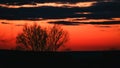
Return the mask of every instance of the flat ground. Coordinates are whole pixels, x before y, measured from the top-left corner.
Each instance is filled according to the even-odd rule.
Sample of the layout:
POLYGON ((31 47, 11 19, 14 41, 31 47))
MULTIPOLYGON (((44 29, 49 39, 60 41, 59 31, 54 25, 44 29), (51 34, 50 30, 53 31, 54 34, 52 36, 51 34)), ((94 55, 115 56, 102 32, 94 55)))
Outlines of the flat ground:
POLYGON ((87 66, 87 67, 91 66, 104 67, 102 66, 118 67, 120 63, 120 51, 97 51, 81 52, 32 52, 16 51, 4 50, 0 50, 0 67, 1 65, 5 67, 8 66, 6 67, 12 66, 16 66, 21 67, 21 66, 23 67, 27 65, 27 67, 32 65, 33 66, 38 67, 45 66, 43 67, 49 66, 45 64, 49 64, 51 66, 55 66, 57 65, 58 67, 62 65, 68 65, 68 66, 76 64, 75 65, 83 66, 87 66))

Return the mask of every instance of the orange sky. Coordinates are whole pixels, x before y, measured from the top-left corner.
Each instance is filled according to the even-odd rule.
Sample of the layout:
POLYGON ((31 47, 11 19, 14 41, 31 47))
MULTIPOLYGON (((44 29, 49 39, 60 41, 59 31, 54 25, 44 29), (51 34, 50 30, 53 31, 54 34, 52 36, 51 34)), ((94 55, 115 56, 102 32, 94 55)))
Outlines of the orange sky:
MULTIPOLYGON (((104 50, 112 48, 117 48, 119 47, 120 50, 120 46, 114 46, 112 46, 118 44, 120 45, 120 26, 119 24, 115 25, 95 25, 85 24, 81 24, 78 26, 71 26, 73 25, 69 26, 71 25, 67 26, 63 25, 62 28, 67 31, 68 31, 69 35, 70 35, 70 39, 65 45, 69 48, 70 48, 75 51, 76 50, 104 50), (105 26, 109 26, 110 27, 105 27, 105 26)), ((37 23, 41 25, 42 26, 46 27, 50 27, 52 25, 44 22, 46 21, 37 21, 21 20, 0 20, 0 22, 5 22, 10 24, 4 24, 0 23, 0 29, 1 33, 0 33, 1 35, 0 36, 2 36, 1 38, 2 40, 9 39, 15 39, 16 35, 21 32, 23 26, 21 25, 25 25, 23 24, 27 23, 31 24, 36 22, 37 23)), ((15 43, 15 40, 11 42, 11 44, 15 43)), ((12 46, 7 44, 6 44, 7 47, 12 46)), ((15 45, 17 44, 13 45, 13 48, 15 45)), ((117 19, 119 18, 114 18, 117 19)), ((47 21, 49 21, 48 19, 47 21)))
MULTIPOLYGON (((68 31, 69 35, 70 35, 70 39, 65 45, 69 48, 75 51, 78 50, 107 50, 113 48, 120 49, 120 28, 120 24, 105 25, 101 25, 85 24, 79 23, 79 25, 62 25, 62 28, 67 31, 68 31), (115 45, 119 45, 119 46, 115 46, 115 45)), ((43 27, 52 27, 50 26, 54 24, 48 24, 48 22, 64 21, 71 22, 88 22, 97 22, 116 21, 120 21, 120 18, 104 19, 88 19, 85 17, 82 17, 78 18, 73 18, 55 19, 46 19, 38 18, 40 19, 35 21, 27 20, 1 20, 0 18, 0 49, 4 48, 8 48, 15 47, 15 41, 17 34, 21 32, 24 25, 24 24, 28 23, 29 25, 33 25, 31 24, 36 23, 42 26, 43 27)), ((91 1, 93 2, 86 2, 68 3, 63 3, 59 2, 53 3, 55 2, 45 3, 28 4, 20 5, 14 5, 0 4, 0 7, 11 8, 21 8, 38 7, 48 6, 55 7, 65 7, 69 8, 78 7, 89 7, 93 6, 94 3, 98 3, 95 1, 91 1)), ((73 14, 92 14, 92 12, 77 12, 73 14)), ((107 2, 108 2, 108 0, 104 1, 107 2)))

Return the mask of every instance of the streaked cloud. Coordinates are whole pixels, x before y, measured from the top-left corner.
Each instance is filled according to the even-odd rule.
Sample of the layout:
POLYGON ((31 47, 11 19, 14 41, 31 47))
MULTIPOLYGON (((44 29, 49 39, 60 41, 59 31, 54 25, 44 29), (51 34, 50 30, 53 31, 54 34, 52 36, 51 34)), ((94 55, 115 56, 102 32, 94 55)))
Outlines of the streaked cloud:
POLYGON ((1 7, 12 8, 23 8, 36 7, 41 7, 45 6, 56 7, 66 7, 70 8, 75 7, 89 7, 93 5, 93 4, 97 2, 95 1, 91 2, 82 2, 72 3, 74 4, 70 3, 58 3, 60 2, 52 3, 54 2, 48 3, 39 3, 31 4, 17 5, 10 5, 4 4, 0 4, 1 7))

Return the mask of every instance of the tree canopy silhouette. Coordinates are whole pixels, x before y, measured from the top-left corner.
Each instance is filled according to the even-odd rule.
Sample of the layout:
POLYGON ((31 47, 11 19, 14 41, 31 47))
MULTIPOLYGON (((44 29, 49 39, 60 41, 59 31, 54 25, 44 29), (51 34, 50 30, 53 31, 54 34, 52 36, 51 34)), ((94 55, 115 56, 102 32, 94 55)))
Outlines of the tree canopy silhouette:
POLYGON ((63 30, 60 25, 55 25, 51 28, 47 29, 48 28, 43 28, 39 25, 35 24, 30 26, 26 25, 24 27, 22 33, 18 34, 18 36, 16 38, 16 43, 18 44, 16 48, 18 51, 18 49, 21 50, 25 50, 40 51, 56 51, 68 41, 68 35, 67 31, 63 30))

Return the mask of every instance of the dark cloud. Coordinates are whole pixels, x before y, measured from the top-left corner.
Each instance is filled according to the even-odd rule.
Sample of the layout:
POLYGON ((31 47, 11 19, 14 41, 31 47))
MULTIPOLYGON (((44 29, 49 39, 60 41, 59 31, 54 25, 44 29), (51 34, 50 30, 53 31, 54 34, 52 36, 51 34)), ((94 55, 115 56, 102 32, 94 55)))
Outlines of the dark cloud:
MULTIPOLYGON (((120 21, 106 21, 102 22, 89 22, 89 24, 96 24, 99 25, 97 24, 107 25, 116 24, 120 24, 120 21)), ((86 22, 86 24, 87 24, 87 23, 86 22)))
POLYGON ((5 22, 1 22, 1 24, 9 24, 11 23, 5 22))
POLYGON ((42 7, 26 8, 8 8, 0 7, 0 19, 8 19, 19 20, 23 20, 27 19, 31 20, 35 20, 39 18, 48 19, 57 19, 72 18, 76 18, 85 17, 87 19, 109 19, 117 17, 120 17, 120 11, 119 6, 120 8, 120 3, 118 2, 101 2, 99 3, 93 4, 93 6, 84 8, 75 7, 71 8, 65 7, 52 7, 46 6, 42 7), (75 14, 78 12, 91 12, 91 14, 75 14))
POLYGON ((120 0, 94 0, 92 1, 103 2, 120 2, 120 0))
POLYGON ((88 11, 89 10, 91 10, 92 12, 96 11, 94 12, 99 11, 120 11, 119 6, 120 8, 120 3, 118 2, 102 2, 98 3, 93 4, 93 6, 89 7, 88 11))
MULTIPOLYGON (((60 7, 44 7, 28 8, 18 8, 14 9, 16 8, 10 9, 12 8, 6 8, 0 7, 0 14, 1 12, 0 17, 0 19, 18 19, 16 20, 25 19, 31 19, 33 20, 38 18, 51 19, 58 19, 69 18, 67 17, 71 18, 80 17, 85 17, 89 19, 110 19, 114 17, 120 17, 120 9, 118 9, 120 6, 120 5, 117 4, 116 6, 111 6, 111 8, 108 4, 108 6, 101 6, 96 4, 96 5, 93 6, 88 8, 77 8, 79 7, 74 8, 60 7), (77 12, 91 12, 91 14, 74 14, 77 12)), ((112 3, 111 5, 113 5, 112 3)))
MULTIPOLYGON (((116 24, 120 24, 120 21, 110 21, 98 22, 76 22, 64 21, 57 21, 53 22, 47 22, 51 24, 56 24, 69 25, 74 25, 87 24, 99 25, 103 24, 101 25, 106 25, 116 24)), ((105 27, 106 26, 104 26, 104 27, 105 27)), ((107 26, 107 27, 108 27, 109 26, 107 26)))
POLYGON ((54 22, 48 22, 48 23, 52 24, 56 24, 69 25, 79 25, 80 23, 79 22, 75 22, 63 21, 56 21, 54 22))

